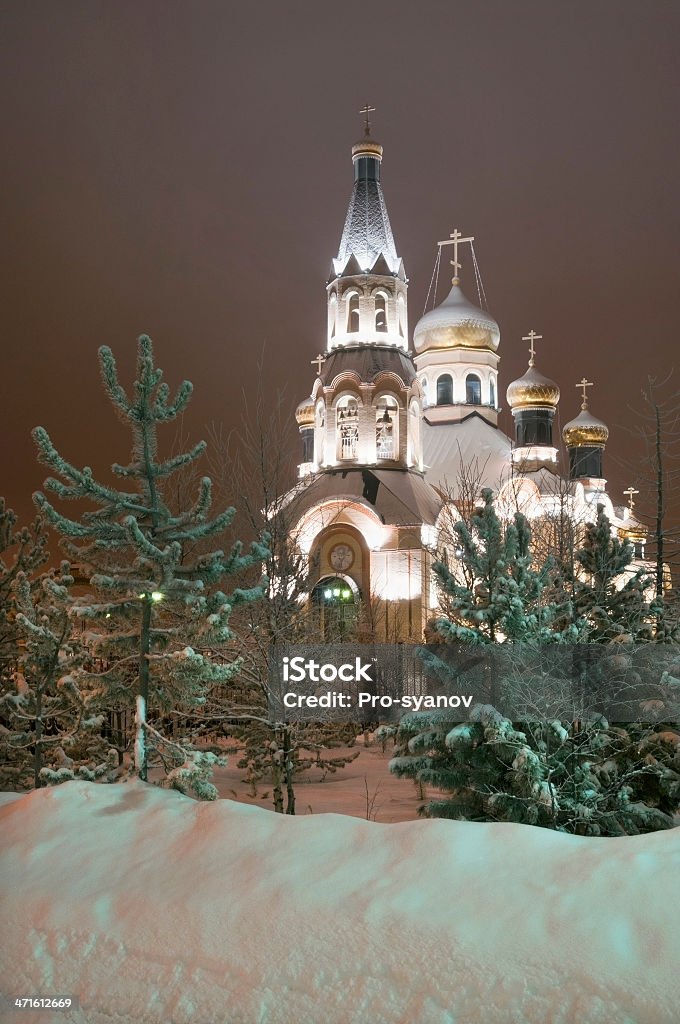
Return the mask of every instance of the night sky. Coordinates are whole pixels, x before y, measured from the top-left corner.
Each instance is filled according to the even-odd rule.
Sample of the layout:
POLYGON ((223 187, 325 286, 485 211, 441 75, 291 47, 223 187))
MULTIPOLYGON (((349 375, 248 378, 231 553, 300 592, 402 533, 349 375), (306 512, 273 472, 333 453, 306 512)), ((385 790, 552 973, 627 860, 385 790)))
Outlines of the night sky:
MULTIPOLYGON (((0 7, 3 157, 0 161, 2 319, 0 491, 25 519, 33 514, 30 496, 46 476, 35 457, 30 428, 44 424, 64 456, 100 471, 128 456, 128 434, 116 419, 99 383, 96 349, 110 344, 127 383, 131 378, 138 333, 149 333, 171 386, 188 376, 196 390, 184 425, 196 441, 210 422, 235 427, 243 411, 243 391, 253 394, 264 349, 263 390, 270 400, 284 384, 291 409, 310 392, 314 376, 310 361, 325 343, 325 283, 337 249, 352 183, 351 145, 361 135, 360 107, 374 104, 374 136, 384 144, 383 182, 396 243, 409 275, 409 331, 422 313, 438 241, 456 227, 473 235, 490 310, 501 326, 501 391, 526 368, 526 347, 520 338, 532 328, 544 335, 536 367, 560 383, 562 423, 578 412, 577 379, 594 379, 590 407, 611 426, 605 468, 614 502, 641 473, 625 427, 648 373, 664 376, 678 359, 678 318, 680 5, 671 2, 504 0, 318 4, 150 0, 5 2, 0 7)), ((469 258, 463 269, 463 289, 477 301, 469 258)), ((500 422, 510 432, 507 409, 500 422)))

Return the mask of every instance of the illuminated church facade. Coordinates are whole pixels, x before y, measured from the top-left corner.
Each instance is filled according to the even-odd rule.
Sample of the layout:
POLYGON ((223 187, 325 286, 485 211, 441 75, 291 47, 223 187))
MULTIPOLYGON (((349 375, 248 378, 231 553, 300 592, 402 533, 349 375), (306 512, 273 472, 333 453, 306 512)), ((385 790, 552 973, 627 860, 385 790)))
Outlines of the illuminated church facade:
POLYGON ((451 252, 454 277, 447 297, 418 320, 411 340, 408 327, 408 279, 394 240, 381 183, 382 146, 371 137, 367 111, 365 136, 352 147, 354 182, 338 251, 327 285, 327 331, 325 351, 312 361, 316 373, 310 393, 295 410, 303 449, 298 483, 284 499, 292 534, 316 581, 310 598, 326 636, 358 635, 378 641, 422 640, 428 621, 438 613, 437 594, 432 580, 431 563, 451 535, 451 524, 470 503, 478 503, 484 486, 494 490, 498 512, 510 518, 518 508, 532 521, 567 513, 572 523, 594 520, 598 504, 603 504, 615 531, 634 540, 637 556, 644 556, 644 531, 628 507, 615 507, 607 494, 602 462, 609 429, 589 411, 585 377, 581 410, 561 431, 570 464, 562 471, 553 427, 561 390, 535 367, 535 332, 526 336, 530 358, 526 373, 507 387, 506 396, 514 420, 514 438, 499 429, 499 326, 489 313, 468 301, 460 287, 458 254, 469 251, 479 280, 472 239, 455 232, 437 250, 451 252))

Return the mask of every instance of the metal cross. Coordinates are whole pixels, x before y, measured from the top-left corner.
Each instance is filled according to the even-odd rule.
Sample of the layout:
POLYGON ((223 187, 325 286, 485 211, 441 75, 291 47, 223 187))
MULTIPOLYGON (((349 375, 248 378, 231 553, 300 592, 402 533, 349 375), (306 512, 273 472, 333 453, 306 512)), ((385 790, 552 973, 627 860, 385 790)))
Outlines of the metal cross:
POLYGON ((322 354, 318 354, 315 358, 310 361, 312 365, 317 364, 317 375, 320 375, 321 369, 321 365, 327 360, 322 354))
POLYGON ((584 376, 580 382, 576 384, 576 388, 582 388, 583 394, 582 408, 583 410, 587 409, 588 405, 587 400, 586 387, 593 386, 593 382, 589 382, 584 376))
POLYGON ((633 499, 633 495, 639 494, 639 490, 634 489, 632 486, 622 492, 629 497, 629 503, 628 508, 632 513, 635 503, 633 499))
POLYGON ((529 335, 523 337, 522 340, 530 342, 530 357, 529 366, 533 368, 535 361, 535 353, 534 342, 537 340, 542 340, 543 336, 539 335, 532 329, 528 334, 529 335))
POLYGON ((453 245, 454 249, 454 256, 453 260, 449 261, 454 270, 453 284, 458 282, 458 272, 461 268, 461 264, 458 261, 458 245, 467 242, 471 243, 475 240, 473 236, 463 238, 461 233, 458 229, 454 229, 454 232, 450 234, 450 239, 438 242, 440 248, 445 245, 453 245))
POLYGON ((365 120, 364 133, 366 137, 370 136, 370 113, 375 112, 376 108, 371 106, 367 103, 358 113, 365 115, 365 120))

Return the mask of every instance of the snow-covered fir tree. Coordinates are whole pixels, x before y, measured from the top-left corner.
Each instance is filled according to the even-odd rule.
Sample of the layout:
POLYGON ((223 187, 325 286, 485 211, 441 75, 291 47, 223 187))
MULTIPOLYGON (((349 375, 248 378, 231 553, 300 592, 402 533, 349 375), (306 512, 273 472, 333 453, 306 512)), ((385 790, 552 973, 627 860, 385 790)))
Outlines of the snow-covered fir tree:
POLYGON ((593 642, 604 642, 621 637, 637 641, 653 640, 654 608, 650 606, 649 596, 653 582, 646 568, 633 569, 634 548, 628 539, 622 541, 612 534, 611 525, 602 505, 598 505, 596 522, 585 524, 584 542, 576 554, 577 575, 573 583, 574 604, 576 612, 586 624, 584 639, 593 642))
POLYGON ((1 779, 6 788, 22 789, 79 778, 92 781, 103 778, 112 780, 118 767, 116 752, 101 734, 105 716, 88 714, 88 694, 80 686, 88 655, 78 631, 74 631, 69 613, 73 602, 69 591, 73 584, 68 563, 62 563, 61 568, 43 574, 33 583, 24 571, 18 574, 13 586, 16 614, 16 623, 21 639, 12 685, 3 693, 1 705, 7 728, 3 735, 1 779))
POLYGON ((89 499, 96 508, 72 519, 58 511, 41 491, 34 496, 38 508, 62 537, 62 544, 88 584, 88 593, 77 599, 72 609, 73 622, 80 624, 93 664, 85 680, 91 695, 91 708, 105 713, 124 750, 131 743, 130 717, 135 716, 133 762, 140 779, 147 780, 150 767, 162 769, 165 784, 210 800, 218 794, 209 779, 216 754, 196 749, 192 742, 211 690, 229 682, 240 670, 240 662, 223 653, 232 637, 229 621, 233 606, 262 597, 257 574, 267 550, 263 543, 254 542, 246 555, 238 542, 227 552, 209 542, 224 535, 235 514, 233 507, 211 517, 212 487, 210 477, 202 477, 193 505, 174 509, 170 500, 172 477, 204 454, 204 441, 185 452, 163 459, 158 456, 157 428, 176 419, 186 407, 192 392, 191 382, 183 381, 173 398, 159 368, 155 367, 151 340, 145 335, 138 340, 137 377, 129 395, 120 383, 113 354, 107 346, 98 350, 104 388, 118 415, 132 432, 132 451, 129 463, 112 465, 113 474, 125 482, 125 490, 97 481, 90 467, 78 469, 58 453, 43 427, 33 430, 40 458, 55 474, 45 481, 45 489, 63 500, 89 499), (256 575, 255 585, 224 592, 224 581, 247 570, 256 575))
POLYGON ((6 507, 5 499, 0 496, 0 686, 4 688, 9 682, 17 663, 19 632, 16 625, 16 615, 14 583, 20 573, 31 575, 47 560, 46 543, 47 539, 41 518, 37 517, 30 527, 19 527, 17 517, 13 510, 6 507))
POLYGON ((551 557, 538 566, 534 564, 529 523, 521 512, 516 512, 511 522, 504 525, 495 508, 492 490, 483 489, 483 506, 472 514, 469 524, 464 521, 456 522, 453 528, 458 542, 457 555, 461 568, 441 559, 434 563, 433 568, 447 615, 436 622, 436 630, 446 641, 460 643, 495 643, 503 640, 547 642, 577 638, 578 627, 569 627, 556 637, 556 622, 564 617, 570 603, 563 593, 554 601, 554 579, 558 572, 551 557))
MULTIPOLYGON (((636 642, 651 639, 651 611, 645 595, 646 573, 631 570, 632 547, 612 537, 610 524, 600 507, 596 522, 587 527, 582 548, 575 554, 579 572, 572 580, 550 559, 538 567, 532 564, 531 534, 526 520, 518 514, 504 532, 487 490, 483 508, 472 517, 471 526, 456 524, 466 571, 464 580, 441 561, 434 569, 448 599, 448 617, 435 622, 439 637, 446 643, 484 645, 501 643, 510 665, 517 664, 504 682, 525 691, 532 688, 530 653, 549 643, 579 643, 575 651, 577 665, 584 661, 582 711, 567 722, 534 711, 531 721, 512 722, 490 704, 477 704, 467 722, 456 721, 446 710, 408 714, 400 720, 391 771, 442 791, 442 796, 425 803, 421 811, 427 816, 522 822, 590 835, 617 835, 670 827, 680 804, 680 735, 672 726, 647 724, 612 725, 597 711, 595 685, 605 670, 627 700, 653 709, 659 719, 676 720, 680 687, 675 685, 680 662, 676 648, 655 645, 658 657, 648 661, 644 679, 632 657, 636 642), (603 657, 598 666, 587 657, 589 645, 611 644, 611 654, 598 648, 603 657)), ((434 647, 422 652, 428 667, 444 680, 451 671, 446 657, 434 647)), ((499 695, 495 679, 491 695, 499 695)))
POLYGON ((584 835, 611 835, 634 834, 672 827, 680 802, 680 734, 669 728, 658 731, 641 725, 613 726, 601 717, 588 722, 537 721, 520 725, 511 722, 489 705, 477 705, 467 722, 454 724, 442 713, 408 715, 401 719, 396 752, 390 766, 395 773, 442 790, 442 796, 426 802, 421 811, 425 816, 484 821, 508 821, 531 824, 584 835))

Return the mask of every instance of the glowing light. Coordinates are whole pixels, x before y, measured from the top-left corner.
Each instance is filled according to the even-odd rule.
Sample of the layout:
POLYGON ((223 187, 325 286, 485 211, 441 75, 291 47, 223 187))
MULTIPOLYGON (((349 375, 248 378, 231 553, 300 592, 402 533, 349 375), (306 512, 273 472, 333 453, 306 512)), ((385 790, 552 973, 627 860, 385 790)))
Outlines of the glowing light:
POLYGON ((155 591, 151 593, 151 597, 152 601, 157 602, 161 600, 162 600, 164 595, 159 591, 155 591))
POLYGON ((333 588, 333 596, 335 597, 339 597, 341 592, 339 588, 335 588, 334 590, 333 588))
POLYGON ((332 592, 329 588, 324 591, 324 595, 325 599, 330 599, 332 596, 332 592))
POLYGON ((342 591, 342 595, 343 599, 348 600, 350 599, 351 593, 349 589, 347 589, 342 591))

